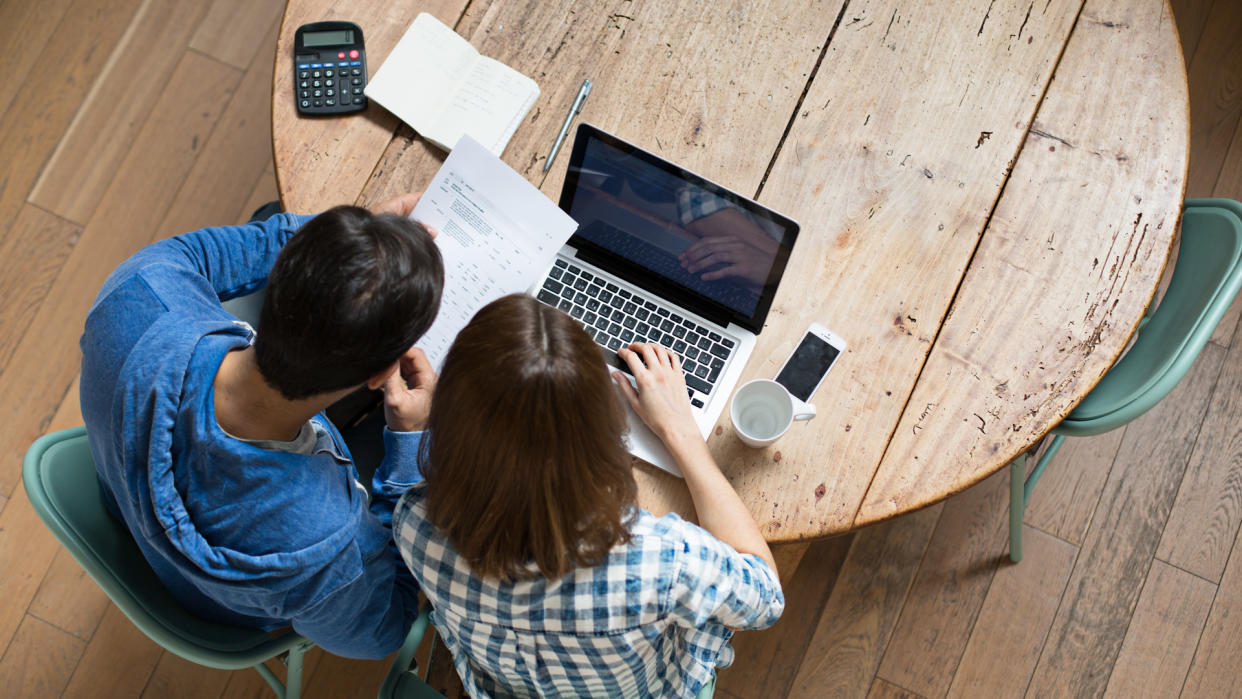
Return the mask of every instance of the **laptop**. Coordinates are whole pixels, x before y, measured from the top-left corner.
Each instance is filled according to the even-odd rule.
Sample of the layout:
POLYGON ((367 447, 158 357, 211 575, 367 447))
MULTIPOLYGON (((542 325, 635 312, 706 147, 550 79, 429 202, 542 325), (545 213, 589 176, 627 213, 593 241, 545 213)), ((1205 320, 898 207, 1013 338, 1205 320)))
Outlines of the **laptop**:
MULTIPOLYGON (((580 226, 530 292, 542 302, 567 312, 591 334, 611 365, 630 375, 616 350, 633 342, 650 342, 666 346, 681 357, 692 414, 706 439, 728 402, 764 324, 800 228, 787 217, 587 123, 578 127, 559 204, 580 226)), ((630 453, 680 477, 680 470, 662 443, 627 405, 629 428, 626 439, 630 453)))

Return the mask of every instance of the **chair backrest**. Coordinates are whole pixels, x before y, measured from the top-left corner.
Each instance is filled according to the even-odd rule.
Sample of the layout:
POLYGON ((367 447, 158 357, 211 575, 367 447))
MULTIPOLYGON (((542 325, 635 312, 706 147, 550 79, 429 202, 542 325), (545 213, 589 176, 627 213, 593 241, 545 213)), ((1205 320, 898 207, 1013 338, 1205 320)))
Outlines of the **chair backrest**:
POLYGON ((256 665, 306 640, 294 632, 273 639, 266 632, 212 623, 189 613, 167 591, 145 559, 126 527, 111 516, 102 499, 85 429, 80 427, 44 435, 29 448, 23 464, 23 483, 32 506, 51 531, 113 601, 146 635, 163 647, 192 662, 221 669, 239 669, 256 665))
POLYGON ((1186 201, 1177 262, 1166 294, 1128 351, 1109 371, 1092 391, 1056 429, 1059 434, 1078 435, 1098 434, 1124 425, 1155 405, 1180 381, 1208 340, 1242 285, 1242 204, 1225 199, 1200 199, 1186 201))

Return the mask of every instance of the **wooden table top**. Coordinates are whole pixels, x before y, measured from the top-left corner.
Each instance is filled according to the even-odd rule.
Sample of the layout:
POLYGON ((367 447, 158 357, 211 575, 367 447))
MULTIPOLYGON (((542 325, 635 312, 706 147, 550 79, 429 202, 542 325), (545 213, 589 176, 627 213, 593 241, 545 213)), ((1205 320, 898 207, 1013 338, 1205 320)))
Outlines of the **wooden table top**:
MULTIPOLYGON (((430 12, 489 55, 536 79, 543 92, 502 157, 555 201, 571 143, 545 177, 543 160, 584 77, 596 85, 580 117, 798 219, 803 229, 765 328, 742 379, 773 376, 808 324, 817 320, 845 338, 850 347, 814 397, 819 415, 767 449, 748 449, 733 435, 726 409, 709 444, 722 467, 772 542, 792 542, 841 533, 934 503, 987 477, 1039 440, 1085 396, 1125 347, 1160 281, 1177 229, 1188 168, 1187 84, 1178 34, 1166 0, 943 0, 932 2, 813 0, 717 3, 429 0, 290 0, 279 37, 273 91, 273 142, 281 195, 288 210, 313 212, 341 203, 372 204, 427 185, 445 156, 376 104, 360 115, 333 119, 298 118, 291 95, 293 31, 304 22, 344 18, 362 26, 372 74, 419 12, 430 12)), ((682 481, 644 464, 637 469, 642 505, 653 511, 693 512, 682 481)))

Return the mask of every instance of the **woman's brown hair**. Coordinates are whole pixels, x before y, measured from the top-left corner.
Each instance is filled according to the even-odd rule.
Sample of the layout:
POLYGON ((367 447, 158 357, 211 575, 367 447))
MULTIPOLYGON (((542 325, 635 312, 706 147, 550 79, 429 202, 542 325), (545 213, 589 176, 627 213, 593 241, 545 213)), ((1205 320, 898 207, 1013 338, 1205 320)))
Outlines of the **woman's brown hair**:
POLYGON ((575 568, 599 564, 614 545, 628 540, 628 526, 637 493, 629 456, 621 440, 626 420, 601 352, 589 335, 568 315, 521 294, 498 299, 480 310, 458 336, 447 355, 435 390, 421 462, 425 479, 428 517, 479 575, 512 580, 533 577, 532 561, 544 577, 557 578, 575 568))

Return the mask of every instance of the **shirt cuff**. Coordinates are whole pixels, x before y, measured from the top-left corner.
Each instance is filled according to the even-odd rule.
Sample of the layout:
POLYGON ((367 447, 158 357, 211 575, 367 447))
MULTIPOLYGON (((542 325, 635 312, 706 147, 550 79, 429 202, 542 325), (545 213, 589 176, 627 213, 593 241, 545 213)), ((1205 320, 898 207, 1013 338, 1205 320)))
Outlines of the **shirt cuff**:
POLYGON ((394 431, 385 426, 383 432, 385 455, 383 461, 388 471, 384 480, 394 485, 410 485, 424 480, 418 465, 418 458, 421 442, 425 433, 424 431, 394 431))

